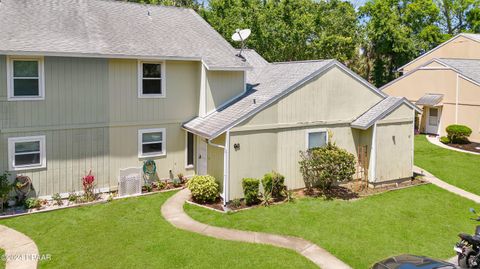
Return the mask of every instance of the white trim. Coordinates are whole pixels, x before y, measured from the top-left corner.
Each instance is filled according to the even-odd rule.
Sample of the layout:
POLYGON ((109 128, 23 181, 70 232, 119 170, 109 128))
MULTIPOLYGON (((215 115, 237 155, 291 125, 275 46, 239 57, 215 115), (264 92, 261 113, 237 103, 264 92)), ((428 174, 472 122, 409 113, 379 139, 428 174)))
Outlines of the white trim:
POLYGON ((423 54, 411 61, 398 68, 397 71, 402 72, 403 72, 403 70, 406 66, 410 65, 415 62, 430 54, 444 46, 461 36, 469 39, 476 42, 480 42, 480 41, 470 37, 470 36, 462 34, 459 34, 440 44, 436 47, 423 54))
POLYGON ((225 138, 224 159, 224 181, 223 185, 224 193, 224 206, 230 199, 229 179, 230 159, 230 154, 229 156, 230 148, 230 132, 228 129, 225 134, 225 138))
POLYGON ((312 133, 325 133, 326 139, 325 138, 325 143, 328 144, 328 130, 325 128, 318 128, 314 129, 307 129, 305 133, 305 149, 307 150, 311 149, 309 147, 309 135, 312 133))
POLYGON ((166 135, 166 129, 164 128, 153 128, 151 129, 139 129, 138 132, 138 158, 143 158, 156 157, 165 156, 166 154, 166 140, 167 142, 166 135), (143 144, 145 144, 143 141, 143 134, 148 133, 154 133, 157 132, 161 132, 162 134, 162 140, 154 143, 162 143, 162 152, 144 154, 142 148, 143 144))
POLYGON ((46 139, 45 134, 41 136, 17 137, 8 137, 8 151, 9 171, 19 171, 37 169, 46 168, 46 139), (40 160, 38 164, 36 164, 17 166, 15 164, 15 144, 22 142, 39 142, 40 146, 40 151, 39 149, 40 156, 40 160))
POLYGON ((456 90, 455 113, 455 124, 459 123, 458 122, 458 111, 459 95, 459 75, 457 72, 456 77, 456 90))
POLYGON ((10 55, 6 57, 7 73, 7 101, 30 101, 45 100, 45 79, 44 64, 44 60, 43 56, 30 56, 30 57, 10 55), (14 96, 14 77, 13 62, 16 61, 36 61, 38 64, 38 75, 37 79, 38 79, 39 94, 36 96, 14 96))
POLYGON ((372 128, 372 137, 371 152, 369 168, 369 181, 372 182, 376 182, 376 176, 377 156, 377 123, 375 123, 372 128))
POLYGON ((207 80, 206 76, 207 76, 206 68, 204 64, 201 65, 200 80, 200 87, 199 106, 199 110, 198 114, 200 117, 204 117, 207 113, 206 114, 207 107, 206 102, 206 95, 207 91, 206 86, 207 80))
MULTIPOLYGON (((414 109, 413 114, 412 128, 411 145, 411 168, 412 174, 413 176, 414 162, 414 148, 415 130, 415 126, 416 114, 414 109)), ((420 127, 420 121, 419 123, 419 129, 420 127)))
MULTIPOLYGON (((166 98, 166 62, 164 61, 155 61, 137 60, 137 82, 138 94, 138 98, 143 98, 147 99, 152 98, 166 98), (143 78, 143 64, 160 64, 161 66, 161 72, 159 80, 161 81, 161 94, 144 94, 143 91, 143 80, 147 78, 143 78)), ((157 80, 159 79, 154 79, 157 80)))
POLYGON ((195 134, 192 133, 187 130, 185 130, 185 169, 194 169, 195 165, 196 156, 195 152, 196 148, 196 142, 195 144, 196 139, 195 134), (188 135, 189 133, 192 134, 193 138, 193 164, 188 164, 188 135))
POLYGON ((239 70, 250 70, 254 68, 250 65, 246 66, 240 66, 236 67, 232 66, 214 66, 210 68, 204 61, 201 57, 194 57, 172 56, 165 56, 159 55, 155 56, 147 55, 114 54, 88 53, 57 52, 47 51, 27 51, 5 50, 0 50, 0 54, 5 55, 12 54, 22 56, 34 56, 41 55, 45 56, 64 57, 89 58, 95 58, 118 59, 138 59, 152 61, 162 61, 166 60, 185 61, 199 61, 206 66, 208 70, 228 71, 239 70))

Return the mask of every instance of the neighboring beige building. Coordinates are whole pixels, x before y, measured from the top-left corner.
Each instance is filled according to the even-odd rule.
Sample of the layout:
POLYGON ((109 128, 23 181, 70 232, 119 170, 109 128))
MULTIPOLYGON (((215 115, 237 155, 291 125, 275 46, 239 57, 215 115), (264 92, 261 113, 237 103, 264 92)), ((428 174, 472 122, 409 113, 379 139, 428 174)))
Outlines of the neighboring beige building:
POLYGON ((445 127, 452 124, 461 124, 469 126, 472 130, 471 141, 480 142, 480 35, 472 34, 460 34, 407 64, 400 69, 405 74, 380 89, 389 95, 406 97, 410 101, 423 108, 423 112, 417 120, 417 128, 423 133, 446 135, 445 127))
POLYGON ((253 51, 244 51, 245 61, 235 55, 239 53, 192 10, 187 9, 98 0, 69 2, 48 0, 2 0, 0 11, 0 127, 0 172, 8 171, 14 175, 26 175, 32 178, 36 194, 42 196, 81 190, 81 177, 91 170, 97 178, 97 188, 101 191, 116 190, 120 169, 142 166, 144 160, 155 160, 160 178, 168 178, 180 172, 188 176, 196 174, 212 174, 222 184, 222 196, 227 200, 242 196, 241 181, 242 177, 260 177, 272 170, 285 174, 288 188, 300 188, 304 186, 298 167, 299 151, 326 143, 330 132, 334 141, 357 156, 360 148, 367 151, 366 167, 371 184, 412 177, 414 106, 404 98, 388 97, 335 60, 282 63, 269 63, 253 51))

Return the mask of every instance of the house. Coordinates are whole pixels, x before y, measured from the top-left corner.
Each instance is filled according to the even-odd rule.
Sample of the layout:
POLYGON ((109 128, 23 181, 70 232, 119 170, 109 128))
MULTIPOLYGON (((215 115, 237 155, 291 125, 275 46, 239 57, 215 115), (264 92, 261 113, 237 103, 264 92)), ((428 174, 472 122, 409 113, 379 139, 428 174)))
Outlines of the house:
POLYGON ((443 136, 446 135, 445 127, 452 124, 460 124, 469 126, 473 131, 469 139, 480 143, 480 34, 459 34, 400 68, 404 75, 380 88, 386 94, 405 97, 410 101, 423 108, 423 112, 417 120, 417 128, 421 132, 443 136))
POLYGON ((98 0, 2 0, 0 9, 0 171, 7 170, 14 175, 27 175, 32 178, 37 195, 43 196, 81 190, 80 178, 91 169, 97 178, 97 188, 101 191, 116 190, 120 169, 142 166, 143 160, 154 159, 160 178, 168 178, 173 174, 211 174, 221 183, 223 197, 227 200, 242 197, 241 182, 242 177, 259 177, 272 170, 285 174, 288 188, 300 188, 304 186, 298 167, 299 151, 325 144, 329 139, 356 155, 365 153, 361 165, 372 184, 411 177, 413 161, 413 120, 416 107, 404 98, 389 97, 335 60, 282 63, 269 63, 253 50, 244 51, 245 60, 237 56, 238 52, 192 10, 187 9, 98 0))

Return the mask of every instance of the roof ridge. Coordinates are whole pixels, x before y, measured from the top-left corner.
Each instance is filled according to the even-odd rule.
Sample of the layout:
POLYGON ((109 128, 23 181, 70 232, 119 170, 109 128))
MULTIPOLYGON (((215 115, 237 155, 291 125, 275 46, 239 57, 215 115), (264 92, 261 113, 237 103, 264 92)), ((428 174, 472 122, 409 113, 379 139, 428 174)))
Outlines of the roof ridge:
POLYGON ((193 10, 192 8, 184 7, 170 6, 159 4, 150 4, 138 2, 133 2, 122 0, 123 1, 115 0, 90 0, 88 1, 107 2, 118 4, 132 5, 143 6, 159 8, 173 9, 184 10, 193 10))
POLYGON ((306 63, 319 62, 323 62, 334 61, 334 59, 319 59, 315 60, 307 60, 293 61, 289 61, 275 62, 270 63, 272 64, 287 64, 302 63, 306 63))

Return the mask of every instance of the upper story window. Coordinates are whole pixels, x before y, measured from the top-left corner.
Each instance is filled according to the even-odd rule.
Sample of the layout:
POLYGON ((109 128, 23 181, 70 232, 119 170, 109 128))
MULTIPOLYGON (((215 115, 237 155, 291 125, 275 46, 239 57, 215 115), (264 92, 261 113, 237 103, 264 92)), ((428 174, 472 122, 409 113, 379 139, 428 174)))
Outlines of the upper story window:
POLYGON ((307 141, 307 149, 313 149, 311 148, 321 147, 325 146, 328 142, 328 135, 326 130, 321 129, 317 129, 315 130, 308 130, 306 139, 307 141))
POLYGON ((14 171, 31 169, 46 168, 46 157, 45 140, 45 136, 33 136, 31 137, 14 137, 8 138, 8 149, 9 165, 10 171, 14 171))
POLYGON ((138 98, 161 98, 165 97, 165 62, 149 62, 139 61, 138 66, 138 98))
POLYGON ((39 57, 13 57, 11 56, 7 58, 7 77, 8 99, 13 101, 24 100, 43 100, 45 96, 44 91, 44 69, 43 58, 39 57))
POLYGON ((165 144, 166 139, 165 128, 157 128, 155 129, 142 129, 138 131, 138 157, 140 158, 149 157, 153 157, 162 156, 166 154, 166 142, 165 144))

